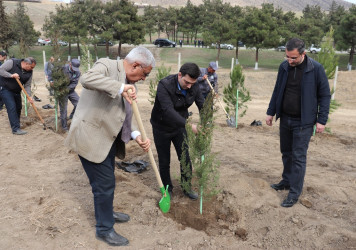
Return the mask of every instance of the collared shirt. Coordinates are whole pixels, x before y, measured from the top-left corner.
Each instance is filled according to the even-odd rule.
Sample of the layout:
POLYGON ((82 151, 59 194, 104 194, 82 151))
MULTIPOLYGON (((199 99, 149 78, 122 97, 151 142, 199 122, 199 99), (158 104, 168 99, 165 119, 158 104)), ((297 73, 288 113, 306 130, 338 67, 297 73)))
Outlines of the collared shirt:
POLYGON ((178 81, 177 80, 177 85, 179 90, 181 91, 184 96, 186 96, 187 92, 187 90, 182 89, 178 81))

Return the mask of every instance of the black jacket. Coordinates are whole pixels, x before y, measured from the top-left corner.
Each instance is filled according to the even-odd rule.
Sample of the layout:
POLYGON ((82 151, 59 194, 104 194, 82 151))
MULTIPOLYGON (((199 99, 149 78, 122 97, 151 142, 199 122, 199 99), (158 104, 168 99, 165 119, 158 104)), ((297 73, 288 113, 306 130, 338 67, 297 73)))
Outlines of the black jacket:
POLYGON ((204 99, 200 91, 198 84, 194 84, 187 92, 185 97, 178 88, 178 74, 175 75, 171 75, 165 78, 160 81, 157 88, 157 92, 153 109, 151 115, 151 123, 153 127, 158 129, 162 129, 167 132, 173 132, 179 128, 184 128, 188 117, 188 108, 195 102, 199 110, 201 110, 204 103, 204 99))
MULTIPOLYGON (((306 57, 307 65, 304 71, 301 82, 301 126, 306 127, 314 125, 316 122, 325 125, 328 119, 330 100, 330 90, 329 83, 322 65, 309 57, 306 57)), ((280 65, 274 90, 268 107, 267 114, 272 116, 276 115, 277 120, 281 115, 283 98, 288 76, 288 62, 285 61, 280 65)))
MULTIPOLYGON (((32 78, 33 71, 28 71, 22 70, 21 63, 24 60, 12 58, 14 59, 10 59, 13 61, 13 65, 11 69, 7 73, 12 74, 17 73, 20 77, 20 79, 19 79, 23 86, 27 82, 32 78)), ((0 76, 0 86, 5 88, 14 93, 19 93, 23 90, 22 89, 18 84, 18 82, 13 78, 0 76)), ((31 94, 27 89, 28 94, 30 95, 31 94)))

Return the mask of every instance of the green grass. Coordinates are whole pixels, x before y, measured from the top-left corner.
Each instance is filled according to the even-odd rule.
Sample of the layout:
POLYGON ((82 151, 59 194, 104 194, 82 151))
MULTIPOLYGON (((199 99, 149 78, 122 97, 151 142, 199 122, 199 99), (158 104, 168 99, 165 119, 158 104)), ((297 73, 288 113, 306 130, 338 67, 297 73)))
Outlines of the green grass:
MULTIPOLYGON (((181 53, 181 64, 188 62, 192 62, 196 63, 200 67, 207 67, 209 62, 217 60, 217 56, 218 50, 216 49, 198 48, 188 47, 182 48, 161 48, 160 57, 161 55, 161 60, 170 63, 177 63, 178 57, 178 53, 181 53)), ((259 50, 259 56, 258 67, 262 69, 277 70, 280 64, 284 59, 285 53, 272 50, 259 50)), ((256 53, 254 49, 239 49, 239 56, 238 56, 240 64, 246 69, 255 67, 255 61, 256 53)), ((231 68, 231 59, 235 57, 236 50, 221 50, 220 58, 219 63, 219 67, 226 68, 231 68)), ((339 70, 347 70, 347 64, 349 55, 345 54, 339 54, 339 70)), ((308 57, 309 56, 315 59, 317 58, 317 55, 308 53, 308 57)))
MULTIPOLYGON (((218 50, 216 49, 201 48, 195 47, 177 47, 175 48, 160 48, 161 61, 169 63, 177 63, 178 57, 178 53, 181 53, 181 64, 188 62, 194 62, 200 67, 207 67, 210 61, 216 61, 218 50)), ((280 52, 272 50, 259 50, 259 63, 258 65, 260 69, 277 70, 280 64, 284 59, 284 52, 280 52)), ((46 59, 48 60, 53 53, 53 46, 33 46, 30 51, 29 56, 34 57, 37 61, 36 69, 43 70, 43 49, 46 53, 46 59)), ((255 58, 256 54, 254 49, 239 49, 239 63, 246 69, 254 69, 255 65, 255 58)), ((231 58, 235 58, 236 50, 222 50, 220 56, 219 67, 230 69, 231 65, 231 58)), ((338 54, 339 58, 339 70, 346 71, 349 57, 348 54, 338 54)), ((17 58, 22 58, 19 52, 18 46, 12 46, 8 54, 17 58)), ((64 47, 60 47, 61 53, 61 60, 66 61, 68 57, 68 46, 64 47)), ((99 58, 106 57, 105 46, 98 46, 97 49, 99 58)), ((78 51, 76 46, 72 46, 71 57, 76 59, 78 56, 78 51)), ((94 59, 94 47, 90 45, 89 49, 94 59)), ((309 56, 317 60, 317 54, 312 54, 308 53, 309 56)), ((110 58, 115 59, 116 55, 110 53, 110 58)))
MULTIPOLYGON (((46 56, 46 60, 49 60, 50 56, 53 55, 53 47, 51 46, 33 46, 30 50, 29 55, 35 58, 37 62, 36 69, 39 70, 44 70, 43 55, 43 51, 45 51, 46 56)), ((12 46, 9 50, 9 56, 13 56, 16 58, 22 58, 19 51, 19 46, 12 46)), ((69 53, 69 48, 70 47, 66 46, 64 47, 60 47, 61 56, 60 56, 62 61, 67 61, 69 53)), ((105 46, 97 46, 98 56, 99 58, 106 57, 106 53, 105 46)), ((77 47, 72 45, 71 52, 71 57, 73 58, 77 58, 78 56, 78 52, 77 47)), ((89 50, 92 55, 94 60, 95 60, 94 51, 94 47, 90 45, 89 50)), ((110 55, 110 59, 111 58, 117 57, 114 55, 110 55)))

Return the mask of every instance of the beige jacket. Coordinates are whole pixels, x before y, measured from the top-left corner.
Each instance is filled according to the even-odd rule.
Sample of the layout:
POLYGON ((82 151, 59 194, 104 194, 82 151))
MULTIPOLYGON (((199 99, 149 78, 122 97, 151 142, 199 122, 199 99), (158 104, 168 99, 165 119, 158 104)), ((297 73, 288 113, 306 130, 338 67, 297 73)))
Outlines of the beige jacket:
MULTIPOLYGON (((80 77, 80 81, 84 88, 81 93, 80 99, 73 118, 68 135, 65 141, 65 145, 77 153, 84 158, 92 162, 99 163, 105 160, 112 146, 122 127, 126 115, 124 103, 122 96, 118 94, 120 88, 125 81, 126 76, 123 65, 123 60, 117 61, 104 58, 98 60, 89 71, 80 77)), ((118 142, 116 156, 122 159, 125 157, 125 145, 121 138, 118 142)))

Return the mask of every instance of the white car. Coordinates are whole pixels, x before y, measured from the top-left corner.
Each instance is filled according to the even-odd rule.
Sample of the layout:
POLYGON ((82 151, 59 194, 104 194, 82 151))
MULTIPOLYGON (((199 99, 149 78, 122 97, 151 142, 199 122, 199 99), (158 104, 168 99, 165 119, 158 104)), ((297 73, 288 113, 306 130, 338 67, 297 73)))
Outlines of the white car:
POLYGON ((46 40, 39 38, 37 42, 38 45, 43 45, 41 46, 47 45, 52 41, 49 39, 44 39, 46 40))
POLYGON ((318 53, 322 50, 321 49, 320 47, 315 47, 313 43, 312 45, 309 49, 310 52, 314 54, 317 53, 318 53))
MULTIPOLYGON (((226 49, 231 50, 235 48, 232 44, 220 44, 220 48, 222 49, 226 49)), ((218 44, 212 43, 212 47, 218 48, 218 44)))

